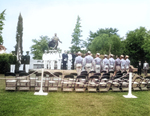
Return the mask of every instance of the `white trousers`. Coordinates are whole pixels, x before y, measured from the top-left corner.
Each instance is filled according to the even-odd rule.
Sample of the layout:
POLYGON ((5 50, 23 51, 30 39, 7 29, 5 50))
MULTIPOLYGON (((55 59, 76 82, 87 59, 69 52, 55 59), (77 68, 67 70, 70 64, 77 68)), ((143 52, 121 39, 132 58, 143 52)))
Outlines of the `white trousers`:
POLYGON ((92 64, 90 63, 86 63, 85 68, 85 70, 89 73, 92 69, 92 64))
POLYGON ((82 70, 82 65, 80 64, 76 64, 76 67, 77 75, 80 75, 82 70))
POLYGON ((21 64, 19 68, 19 71, 23 71, 23 68, 24 64, 21 64))
POLYGON ((51 68, 53 71, 54 67, 54 62, 56 61, 52 60, 51 61, 51 68))
POLYGON ((44 69, 47 69, 48 61, 49 60, 44 60, 44 69))
POLYGON ((71 64, 72 64, 71 60, 68 60, 68 70, 71 70, 71 64))
POLYGON ((10 72, 15 73, 15 65, 10 65, 10 72))
POLYGON ((57 60, 57 69, 61 69, 61 60, 57 60))
POLYGON ((25 72, 28 73, 29 71, 29 65, 27 63, 25 66, 25 72))
POLYGON ((96 73, 100 73, 100 65, 95 65, 95 71, 96 73))

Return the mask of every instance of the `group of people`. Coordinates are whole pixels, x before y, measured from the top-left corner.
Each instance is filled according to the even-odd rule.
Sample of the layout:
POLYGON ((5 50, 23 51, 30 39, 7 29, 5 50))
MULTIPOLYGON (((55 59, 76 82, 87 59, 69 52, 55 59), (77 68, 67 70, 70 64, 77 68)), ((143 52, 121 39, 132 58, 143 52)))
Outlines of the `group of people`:
POLYGON ((95 58, 93 58, 91 53, 92 52, 88 51, 87 56, 86 55, 83 59, 81 56, 81 52, 78 52, 78 56, 75 59, 74 65, 75 64, 78 75, 80 75, 81 71, 85 71, 84 70, 88 72, 93 71, 97 72, 95 73, 101 73, 99 72, 104 71, 108 72, 110 71, 114 72, 114 76, 117 71, 123 71, 121 72, 128 71, 129 71, 130 63, 129 56, 127 55, 124 57, 122 54, 119 59, 119 57, 117 57, 116 61, 113 57, 115 56, 112 54, 110 54, 110 58, 105 54, 103 59, 100 58, 100 53, 97 53, 95 58))
MULTIPOLYGON (((63 54, 58 53, 57 50, 50 50, 48 54, 46 50, 45 51, 44 55, 43 53, 44 67, 46 69, 54 69, 55 62, 56 63, 57 63, 57 69, 71 70, 72 69, 76 68, 78 76, 79 74, 80 76, 81 71, 88 71, 86 72, 95 71, 96 73, 100 73, 102 71, 110 72, 110 71, 114 72, 114 76, 118 70, 122 72, 131 70, 129 56, 127 55, 122 55, 115 58, 117 59, 114 59, 114 55, 112 54, 109 55, 109 57, 105 54, 103 58, 100 58, 100 53, 96 53, 96 55, 94 59, 90 51, 88 51, 85 57, 83 57, 81 52, 79 52, 76 54, 67 53, 65 50, 63 54), (56 62, 54 61, 58 61, 56 62), (62 69, 61 67, 62 65, 62 69)), ((147 70, 149 69, 149 65, 145 60, 145 62, 143 65, 144 74, 147 75, 147 70)), ((139 60, 138 70, 138 74, 141 75, 141 63, 139 60)))

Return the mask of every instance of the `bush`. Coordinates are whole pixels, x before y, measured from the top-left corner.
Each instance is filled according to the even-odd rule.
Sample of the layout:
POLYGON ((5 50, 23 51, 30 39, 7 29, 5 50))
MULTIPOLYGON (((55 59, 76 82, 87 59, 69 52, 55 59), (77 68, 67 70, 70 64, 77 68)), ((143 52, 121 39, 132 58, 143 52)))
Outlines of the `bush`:
POLYGON ((10 72, 10 64, 18 64, 17 59, 17 57, 11 54, 7 54, 3 53, 5 54, 0 54, 0 74, 3 74, 7 72, 10 72))

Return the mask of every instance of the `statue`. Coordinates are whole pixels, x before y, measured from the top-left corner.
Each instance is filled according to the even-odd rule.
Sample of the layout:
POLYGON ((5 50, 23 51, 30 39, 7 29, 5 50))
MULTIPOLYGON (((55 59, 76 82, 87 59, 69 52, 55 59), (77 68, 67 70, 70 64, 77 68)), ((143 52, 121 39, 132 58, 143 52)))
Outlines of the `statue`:
POLYGON ((61 44, 62 43, 57 36, 56 32, 55 35, 52 39, 48 44, 49 48, 52 47, 53 49, 57 49, 58 44, 58 40, 61 44))

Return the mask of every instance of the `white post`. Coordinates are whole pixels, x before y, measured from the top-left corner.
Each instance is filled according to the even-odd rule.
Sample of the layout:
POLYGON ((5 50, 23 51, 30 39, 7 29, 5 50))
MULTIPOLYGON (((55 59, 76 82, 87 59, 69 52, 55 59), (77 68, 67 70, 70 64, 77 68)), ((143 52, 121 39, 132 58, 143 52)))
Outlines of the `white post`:
POLYGON ((128 95, 122 95, 126 98, 138 98, 136 96, 132 95, 132 74, 133 73, 129 72, 129 86, 128 95))
POLYGON ((49 94, 45 92, 44 93, 42 88, 43 84, 43 68, 42 71, 41 82, 41 86, 39 92, 35 92, 34 95, 47 95, 49 94))

